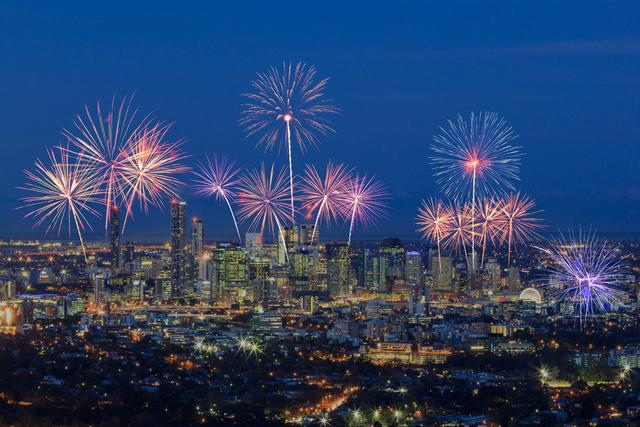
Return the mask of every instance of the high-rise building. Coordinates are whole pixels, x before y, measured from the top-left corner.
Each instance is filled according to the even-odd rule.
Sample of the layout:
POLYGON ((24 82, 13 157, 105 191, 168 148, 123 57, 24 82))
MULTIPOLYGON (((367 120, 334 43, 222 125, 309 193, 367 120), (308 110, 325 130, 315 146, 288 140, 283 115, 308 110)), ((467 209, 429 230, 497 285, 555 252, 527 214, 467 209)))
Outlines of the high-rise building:
POLYGON ((496 289, 500 287, 501 277, 501 268, 499 263, 496 258, 489 258, 485 264, 485 270, 487 274, 490 278, 492 288, 496 289))
POLYGON ((330 297, 335 298, 344 297, 350 295, 349 278, 349 246, 345 243, 332 243, 326 245, 326 250, 327 286, 330 297))
POLYGON ((247 259, 245 250, 243 248, 229 245, 216 248, 213 252, 213 270, 211 276, 213 289, 216 297, 227 296, 232 299, 239 297, 243 297, 247 289, 247 259))
POLYGON ((135 254, 135 242, 128 241, 125 246, 123 264, 129 273, 133 272, 134 268, 135 254))
POLYGON ((121 233, 119 213, 117 206, 112 206, 110 214, 110 237, 111 267, 113 270, 117 270, 121 268, 121 260, 120 245, 121 233))
POLYGON ((171 239, 170 246, 171 268, 171 299, 178 298, 181 294, 184 284, 186 269, 185 244, 185 218, 186 202, 173 200, 171 203, 171 239))
POLYGON ((455 272, 452 261, 450 257, 444 257, 433 256, 432 261, 433 289, 444 291, 453 291, 453 283, 455 272))
POLYGON ((192 221, 191 228, 191 254, 194 260, 197 260, 201 257, 203 249, 203 224, 201 219, 194 217, 192 221))
POLYGON ((418 286, 422 285, 422 253, 415 251, 408 251, 405 256, 405 280, 407 284, 411 285, 418 286))
POLYGON ((319 237, 316 230, 315 236, 314 231, 315 226, 311 224, 301 224, 299 227, 299 242, 300 246, 308 246, 312 244, 312 239, 317 242, 319 237))
POLYGON ((402 246, 400 240, 393 238, 385 238, 382 242, 379 248, 380 262, 381 280, 384 280, 385 288, 388 292, 396 285, 404 281, 404 276, 405 250, 402 246))
POLYGON ((371 290, 379 290, 383 288, 384 282, 384 275, 381 270, 380 255, 368 249, 363 250, 364 278, 364 287, 371 290))

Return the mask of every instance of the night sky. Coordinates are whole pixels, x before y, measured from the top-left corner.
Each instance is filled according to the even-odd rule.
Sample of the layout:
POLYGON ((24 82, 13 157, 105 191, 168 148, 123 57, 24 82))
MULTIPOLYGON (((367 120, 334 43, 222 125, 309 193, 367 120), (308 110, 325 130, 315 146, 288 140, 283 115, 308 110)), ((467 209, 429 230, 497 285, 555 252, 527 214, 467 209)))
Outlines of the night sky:
MULTIPOLYGON (((324 138, 320 149, 294 153, 295 168, 301 173, 305 161, 322 166, 330 159, 347 163, 386 182, 392 194, 390 218, 376 229, 356 233, 355 239, 392 235, 407 239, 415 238, 413 219, 421 198, 439 195, 428 160, 430 142, 438 127, 457 114, 488 110, 501 113, 519 135, 518 143, 525 153, 519 189, 536 199, 549 230, 592 226, 601 232, 640 232, 640 187, 638 167, 640 156, 640 3, 621 1, 542 2, 506 1, 440 2, 445 8, 429 2, 350 2, 188 2, 46 2, 29 8, 24 1, 3 1, 0 7, 0 135, 4 163, 0 195, 0 234, 24 237, 33 230, 17 208, 21 191, 14 188, 24 181, 22 169, 31 167, 36 156, 44 157, 46 147, 61 143, 60 129, 69 126, 85 105, 133 93, 140 112, 151 112, 160 119, 176 122, 170 136, 187 140, 183 148, 192 155, 191 164, 208 153, 227 154, 244 166, 258 166, 262 160, 284 164, 286 153, 255 148, 255 139, 246 139, 238 124, 242 99, 256 73, 286 61, 303 61, 317 66, 320 76, 331 76, 327 94, 343 112, 333 120, 337 134, 324 138)), ((225 207, 193 198, 189 189, 183 190, 191 215, 202 216, 208 239, 232 237, 234 232, 225 207)), ((168 238, 168 210, 137 216, 129 231, 131 239, 168 238)), ((334 227, 331 236, 346 236, 346 230, 334 227)), ((100 232, 101 220, 95 220, 95 229, 100 232)), ((43 229, 32 235, 42 237, 43 229)))

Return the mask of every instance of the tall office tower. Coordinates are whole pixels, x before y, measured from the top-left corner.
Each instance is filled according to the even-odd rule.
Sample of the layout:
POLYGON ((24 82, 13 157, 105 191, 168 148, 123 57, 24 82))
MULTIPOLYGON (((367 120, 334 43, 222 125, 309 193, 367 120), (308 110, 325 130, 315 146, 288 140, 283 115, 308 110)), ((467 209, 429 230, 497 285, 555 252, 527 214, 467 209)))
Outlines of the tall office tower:
POLYGON ((299 242, 299 238, 298 229, 295 225, 287 227, 284 227, 283 231, 284 231, 285 240, 288 251, 294 251, 299 242))
POLYGON ((156 280, 155 295, 156 300, 164 300, 162 301, 170 300, 172 296, 172 272, 171 268, 164 267, 160 271, 156 280))
POLYGON ((123 264, 129 273, 132 273, 134 269, 135 253, 135 242, 128 241, 125 245, 123 264))
POLYGON ((193 259, 197 261, 201 257, 203 249, 203 224, 201 219, 193 217, 191 227, 191 254, 193 259))
POLYGON ((384 277, 381 271, 380 255, 366 248, 363 252, 364 274, 364 287, 371 290, 378 290, 383 287, 384 277))
POLYGON ((497 259, 493 258, 489 258, 485 264, 485 269, 486 273, 490 276, 492 288, 496 289, 500 287, 501 275, 501 268, 499 263, 497 259))
POLYGON ((180 296, 184 285, 186 264, 185 249, 185 216, 186 202, 173 200, 171 203, 171 239, 170 246, 171 268, 171 298, 175 299, 180 296))
POLYGON ((380 256, 381 270, 386 290, 390 291, 396 283, 404 281, 404 273, 405 251, 401 244, 400 240, 393 238, 385 238, 382 242, 378 251, 380 256))
POLYGON ((453 281, 455 272, 452 261, 450 257, 442 257, 434 256, 432 260, 432 265, 433 287, 434 290, 449 291, 453 291, 453 281))
POLYGON ((345 243, 334 243, 326 245, 327 284, 328 291, 331 298, 337 298, 349 296, 350 292, 349 281, 349 246, 345 243))
POLYGON ((315 226, 312 224, 301 224, 299 227, 299 242, 300 246, 308 246, 312 244, 312 235, 315 242, 317 242, 319 237, 317 233, 313 236, 313 231, 315 226))
POLYGON ((105 303, 105 278, 104 274, 100 273, 95 275, 94 280, 94 292, 93 297, 95 305, 101 305, 105 303))
POLYGON ((415 251, 408 251, 405 256, 405 279, 406 283, 410 285, 419 286, 423 284, 422 275, 422 253, 415 251))
POLYGON ((116 270, 121 268, 121 260, 120 247, 121 231, 119 213, 117 206, 113 206, 111 209, 110 226, 110 240, 111 262, 111 266, 112 270, 116 270))
POLYGON ((226 245, 216 248, 213 252, 213 267, 211 275, 211 280, 214 292, 214 298, 219 297, 229 297, 232 299, 239 297, 243 297, 243 292, 246 291, 247 279, 247 259, 245 249, 231 245, 226 245))
POLYGON ((289 284, 294 291, 305 290, 309 290, 309 278, 312 252, 306 248, 297 250, 290 255, 290 263, 291 267, 289 270, 289 284))

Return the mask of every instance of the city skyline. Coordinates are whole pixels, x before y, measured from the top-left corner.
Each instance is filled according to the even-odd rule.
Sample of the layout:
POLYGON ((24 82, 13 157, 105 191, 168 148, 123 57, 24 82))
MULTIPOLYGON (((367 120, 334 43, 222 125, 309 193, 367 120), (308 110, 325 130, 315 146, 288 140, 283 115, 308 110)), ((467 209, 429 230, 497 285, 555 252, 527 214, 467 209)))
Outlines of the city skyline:
POLYGON ((0 376, 0 425, 245 426, 525 426, 640 425, 640 186, 638 182, 640 90, 640 3, 617 1, 582 2, 498 1, 348 3, 330 2, 60 2, 35 6, 10 0, 0 6, 0 44, 6 61, 0 69, 0 136, 6 163, 0 188, 0 376))

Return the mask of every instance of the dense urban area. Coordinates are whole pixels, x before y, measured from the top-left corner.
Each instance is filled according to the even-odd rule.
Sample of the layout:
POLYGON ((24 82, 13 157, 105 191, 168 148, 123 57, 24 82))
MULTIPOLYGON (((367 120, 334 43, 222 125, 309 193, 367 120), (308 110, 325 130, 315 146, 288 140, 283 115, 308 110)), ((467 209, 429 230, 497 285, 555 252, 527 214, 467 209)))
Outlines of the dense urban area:
POLYGON ((436 247, 389 238, 376 242, 320 242, 311 224, 285 228, 277 244, 263 241, 260 234, 247 233, 245 242, 206 242, 204 224, 198 219, 186 220, 186 203, 173 201, 168 243, 144 244, 122 242, 119 212, 113 210, 107 244, 88 242, 86 262, 79 244, 53 241, 2 241, 1 246, 0 424, 20 426, 48 425, 381 425, 630 425, 640 421, 640 337, 637 315, 638 241, 619 241, 615 247, 630 269, 618 278, 627 291, 621 305, 583 326, 576 318, 573 305, 547 299, 549 261, 544 251, 529 247, 510 259, 489 250, 472 261, 439 256, 436 247))

